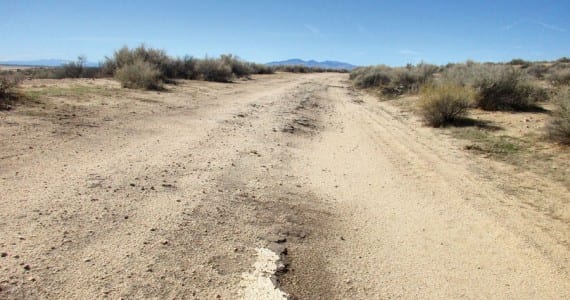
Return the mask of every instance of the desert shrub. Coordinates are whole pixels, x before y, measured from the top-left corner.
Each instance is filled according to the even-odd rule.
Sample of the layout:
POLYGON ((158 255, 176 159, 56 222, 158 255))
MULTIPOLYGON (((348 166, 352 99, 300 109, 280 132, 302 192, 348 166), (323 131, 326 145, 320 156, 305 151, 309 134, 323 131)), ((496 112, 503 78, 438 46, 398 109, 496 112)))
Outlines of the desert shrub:
POLYGON ((176 69, 178 70, 176 78, 189 79, 197 79, 199 76, 198 72, 197 67, 198 60, 194 58, 189 56, 185 56, 185 57, 181 59, 177 59, 175 63, 177 65, 176 69))
POLYGON ((273 74, 275 73, 275 69, 271 67, 264 64, 254 63, 249 63, 249 65, 254 75, 255 74, 273 74))
POLYGON ((102 67, 103 71, 108 75, 112 75, 124 66, 136 64, 134 63, 137 62, 143 61, 157 68, 160 72, 160 75, 163 79, 176 72, 172 68, 171 59, 164 50, 149 48, 147 48, 144 44, 136 48, 131 49, 126 46, 114 52, 113 57, 106 57, 102 67))
POLYGON ((386 66, 381 65, 379 66, 358 68, 352 71, 349 77, 354 83, 356 87, 361 88, 369 88, 378 87, 389 84, 391 81, 391 73, 390 68, 386 66))
POLYGON ((254 72, 253 71, 248 63, 244 62, 238 58, 238 57, 231 54, 227 54, 225 55, 221 55, 220 58, 223 63, 231 67, 231 72, 237 77, 246 77, 252 74, 254 72))
POLYGON ((549 70, 549 67, 543 64, 537 63, 530 66, 526 69, 526 71, 528 75, 537 79, 544 79, 545 75, 549 70))
POLYGON ((479 85, 484 78, 494 80, 500 78, 502 73, 508 68, 512 69, 512 67, 508 67, 503 65, 485 64, 476 63, 472 61, 468 61, 464 63, 453 64, 445 68, 441 76, 441 81, 446 82, 451 82, 459 85, 475 87, 479 85))
POLYGON ((201 75, 203 79, 207 81, 224 82, 229 82, 233 79, 233 75, 231 67, 219 59, 206 58, 199 61, 197 67, 198 71, 201 75))
POLYGON ((126 64, 119 68, 115 73, 115 78, 120 81, 123 87, 130 88, 135 88, 155 90, 162 88, 161 73, 157 67, 149 62, 141 60, 136 60, 131 63, 126 64))
POLYGON ((73 61, 65 64, 59 69, 61 70, 60 74, 61 78, 80 78, 82 75, 85 66, 86 60, 87 60, 85 56, 79 56, 76 61, 73 61))
POLYGON ((451 83, 444 83, 437 85, 427 85, 422 88, 420 94, 420 99, 418 103, 419 111, 427 124, 434 127, 439 127, 453 122, 460 118, 465 116, 474 98, 474 91, 470 88, 451 83))
POLYGON ((433 76, 440 68, 432 64, 421 63, 416 66, 409 64, 405 67, 397 68, 393 68, 382 65, 370 67, 358 68, 352 71, 349 77, 358 88, 378 88, 384 95, 399 95, 405 93, 414 93, 418 91, 421 85, 425 84, 432 79, 433 76))
POLYGON ((532 63, 523 59, 517 58, 512 60, 506 64, 511 65, 521 66, 523 68, 529 67, 531 64, 532 63))
POLYGON ((2 74, 0 77, 0 110, 10 109, 11 105, 14 101, 18 100, 19 96, 16 89, 17 89, 18 85, 22 82, 24 78, 21 74, 17 73, 11 73, 7 74, 2 74))
POLYGON ((552 69, 546 77, 549 81, 556 85, 570 85, 570 66, 565 68, 563 67, 556 67, 552 69))
POLYGON ((479 96, 477 100, 477 106, 485 110, 507 110, 522 111, 536 108, 537 102, 546 94, 540 89, 530 84, 523 72, 512 69, 506 69, 498 74, 493 74, 486 77, 482 77, 476 86, 479 92, 479 96))
POLYGON ((570 89, 566 89, 561 91, 553 98, 553 103, 557 104, 557 108, 552 112, 552 118, 550 122, 547 127, 550 138, 555 141, 565 144, 570 145, 570 89))

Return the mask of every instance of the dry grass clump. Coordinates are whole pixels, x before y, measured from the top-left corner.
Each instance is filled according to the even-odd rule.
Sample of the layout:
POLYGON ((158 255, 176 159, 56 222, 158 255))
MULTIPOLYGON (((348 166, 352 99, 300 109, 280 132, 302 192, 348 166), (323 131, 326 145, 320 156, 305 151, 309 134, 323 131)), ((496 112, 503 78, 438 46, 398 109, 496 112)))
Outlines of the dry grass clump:
POLYGON ((552 118, 548 126, 548 133, 551 139, 558 142, 565 144, 570 145, 570 88, 566 88, 558 93, 553 99, 553 103, 557 104, 557 108, 552 112, 552 118))
POLYGON ((161 74, 158 68, 150 62, 139 59, 123 65, 116 70, 115 77, 125 88, 142 89, 155 90, 162 89, 162 85, 161 74))
POLYGON ((452 123, 460 118, 465 117, 470 106, 472 105, 475 94, 471 88, 451 83, 444 83, 442 84, 425 86, 421 89, 418 107, 421 114, 427 124, 434 127, 440 127, 452 123))

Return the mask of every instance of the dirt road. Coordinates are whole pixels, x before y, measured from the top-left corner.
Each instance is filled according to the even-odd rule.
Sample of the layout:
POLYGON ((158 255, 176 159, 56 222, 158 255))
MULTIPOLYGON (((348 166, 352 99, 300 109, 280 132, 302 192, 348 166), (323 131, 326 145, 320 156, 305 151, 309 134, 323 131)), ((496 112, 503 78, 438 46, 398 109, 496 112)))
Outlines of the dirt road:
POLYGON ((345 74, 279 74, 231 84, 184 82, 163 93, 126 91, 110 80, 27 82, 27 88, 40 94, 38 103, 0 114, 0 298, 213 299, 262 298, 271 299, 283 297, 282 291, 272 289, 275 280, 283 292, 301 299, 466 298, 570 299, 570 267, 569 242, 570 198, 567 187, 526 174, 511 174, 509 167, 468 156, 455 141, 421 125, 411 116, 350 88, 345 74), (524 188, 540 182, 540 187, 524 188))

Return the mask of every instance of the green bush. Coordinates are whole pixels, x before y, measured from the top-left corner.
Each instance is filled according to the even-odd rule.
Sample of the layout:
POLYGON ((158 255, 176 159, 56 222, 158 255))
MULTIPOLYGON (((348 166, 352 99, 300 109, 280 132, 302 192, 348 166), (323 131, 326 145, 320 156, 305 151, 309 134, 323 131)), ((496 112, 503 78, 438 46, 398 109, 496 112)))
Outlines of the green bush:
POLYGON ((136 60, 131 63, 126 64, 119 68, 115 73, 115 78, 121 83, 123 87, 130 88, 156 90, 162 88, 161 73, 157 67, 149 62, 141 60, 136 60))
POLYGON ((214 59, 206 58, 198 62, 197 68, 203 79, 207 81, 222 82, 229 82, 233 79, 233 75, 231 67, 219 59, 214 59))
POLYGON ((551 120, 547 127, 550 138, 555 141, 565 144, 570 145, 570 89, 565 89, 557 94, 552 101, 557 105, 557 108, 553 111, 551 120))
POLYGON ((453 122, 460 118, 465 116, 474 98, 474 92, 470 87, 465 87, 455 84, 446 83, 438 85, 428 85, 423 87, 420 93, 420 99, 418 104, 419 111, 427 124, 434 127, 439 127, 453 122))

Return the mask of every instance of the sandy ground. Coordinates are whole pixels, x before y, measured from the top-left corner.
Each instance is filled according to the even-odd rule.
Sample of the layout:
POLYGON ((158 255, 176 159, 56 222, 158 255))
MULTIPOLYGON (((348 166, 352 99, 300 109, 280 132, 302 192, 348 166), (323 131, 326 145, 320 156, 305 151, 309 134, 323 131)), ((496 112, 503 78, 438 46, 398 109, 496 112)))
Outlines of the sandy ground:
POLYGON ((569 252, 570 192, 561 182, 546 180, 531 172, 515 172, 507 165, 469 155, 456 140, 421 125, 414 117, 393 106, 350 89, 346 74, 281 74, 228 84, 187 81, 162 92, 129 91, 108 80, 28 81, 25 88, 36 96, 34 102, 0 114, 0 299, 54 298, 92 299, 96 298, 231 299, 249 297, 248 278, 266 268, 280 275, 273 278, 284 292, 299 299, 468 298, 570 299, 569 252), (258 261, 263 249, 271 249, 283 259, 276 268, 266 265, 272 260, 258 261))

